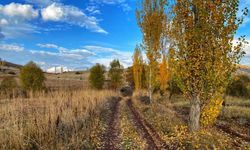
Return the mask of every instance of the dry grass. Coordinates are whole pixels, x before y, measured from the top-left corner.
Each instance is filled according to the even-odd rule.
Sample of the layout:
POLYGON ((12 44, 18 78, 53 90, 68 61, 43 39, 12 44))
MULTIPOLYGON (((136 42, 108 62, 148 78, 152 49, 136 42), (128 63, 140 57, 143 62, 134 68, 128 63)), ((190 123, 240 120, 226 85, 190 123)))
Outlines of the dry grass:
POLYGON ((250 120, 250 109, 249 107, 233 106, 228 106, 225 108, 224 117, 227 118, 237 118, 246 119, 250 120))
POLYGON ((246 106, 244 107, 250 107, 250 99, 239 98, 235 97, 227 97, 226 100, 226 105, 233 106, 244 106, 242 107, 246 106))
MULTIPOLYGON (((174 110, 174 107, 178 107, 182 108, 184 107, 188 107, 188 102, 181 96, 176 95, 171 101, 166 97, 158 100, 155 96, 155 101, 150 105, 145 105, 139 102, 135 96, 134 101, 136 106, 147 120, 154 126, 160 135, 165 141, 171 145, 179 147, 181 149, 233 149, 237 148, 242 149, 248 149, 250 145, 239 139, 231 137, 224 133, 220 131, 215 127, 208 128, 200 131, 200 132, 193 134, 188 133, 187 126, 187 122, 185 122, 180 118, 177 115, 174 110), (241 144, 237 146, 234 145, 235 141, 236 143, 240 142, 241 144)), ((249 115, 249 108, 244 109, 244 111, 242 107, 241 108, 244 113, 241 114, 241 116, 239 114, 237 115, 241 117, 249 115)), ((226 107, 226 112, 230 109, 226 107)))
POLYGON ((108 97, 115 96, 116 94, 110 91, 97 91, 88 90, 84 91, 76 91, 72 92, 66 91, 60 91, 38 96, 35 98, 24 99, 20 98, 9 100, 0 100, 0 149, 88 149, 92 149, 96 147, 98 140, 93 139, 94 135, 99 127, 100 121, 98 118, 104 106, 108 101, 108 97))

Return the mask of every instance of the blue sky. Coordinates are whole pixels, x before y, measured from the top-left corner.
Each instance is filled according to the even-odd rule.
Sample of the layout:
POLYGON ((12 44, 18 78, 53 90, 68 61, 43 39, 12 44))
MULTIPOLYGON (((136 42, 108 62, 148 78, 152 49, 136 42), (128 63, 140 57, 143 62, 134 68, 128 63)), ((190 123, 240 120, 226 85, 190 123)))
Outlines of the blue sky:
MULTIPOLYGON (((135 45, 141 41, 141 34, 136 22, 135 13, 137 0, 0 0, 0 58, 19 64, 24 64, 31 60, 36 61, 44 70, 56 66, 64 66, 75 70, 88 68, 97 63, 108 65, 112 59, 119 59, 125 67, 131 65, 131 59, 135 45)), ((246 35, 248 40, 250 35, 250 15, 248 15, 243 25, 238 31, 237 36, 242 35, 246 35)), ((242 64, 250 65, 250 47, 246 45, 245 50, 247 53, 246 57, 242 60, 242 64)), ((250 6, 250 0, 241 0, 241 8, 250 6)))

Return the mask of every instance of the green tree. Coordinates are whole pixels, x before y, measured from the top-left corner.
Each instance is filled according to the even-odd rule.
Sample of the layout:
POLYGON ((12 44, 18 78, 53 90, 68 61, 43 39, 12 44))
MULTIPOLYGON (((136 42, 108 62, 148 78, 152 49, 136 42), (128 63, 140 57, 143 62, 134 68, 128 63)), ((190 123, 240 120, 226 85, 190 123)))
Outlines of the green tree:
MULTIPOLYGON (((189 117, 189 130, 192 132, 200 129, 200 124, 201 110, 209 110, 213 109, 217 113, 223 100, 222 97, 228 84, 230 83, 231 76, 236 70, 236 64, 238 64, 241 57, 243 56, 242 47, 244 41, 244 37, 240 38, 237 44, 233 45, 234 36, 236 32, 243 20, 243 17, 237 18, 237 15, 239 7, 239 0, 178 0, 173 8, 173 19, 171 23, 171 33, 172 39, 171 48, 174 49, 173 59, 175 75, 178 81, 179 86, 185 95, 190 101, 191 107, 189 117), (217 108, 207 108, 206 106, 212 106, 217 108), (219 104, 217 105, 210 105, 212 104, 219 104)), ((246 15, 248 11, 244 11, 244 15, 246 15)), ((210 114, 202 116, 210 116, 210 114)), ((218 114, 212 116, 216 117, 218 114)))
POLYGON ((21 68, 20 75, 21 84, 22 86, 25 90, 34 92, 39 91, 43 89, 44 89, 45 85, 45 76, 43 72, 35 63, 31 61, 23 67, 21 68))
POLYGON ((90 69, 89 81, 92 87, 98 89, 102 89, 104 84, 105 78, 104 73, 105 75, 105 68, 104 66, 97 63, 97 64, 90 69))
POLYGON ((0 88, 0 90, 2 94, 10 96, 17 88, 18 86, 16 81, 15 78, 11 77, 5 77, 1 83, 0 88))
POLYGON ((232 83, 228 86, 227 90, 227 94, 231 96, 235 96, 239 97, 250 98, 250 77, 244 74, 242 74, 234 76, 232 83))
POLYGON ((122 85, 123 79, 123 66, 120 64, 119 60, 113 60, 110 64, 110 71, 109 69, 108 75, 110 79, 111 83, 111 88, 117 89, 118 88, 122 85))

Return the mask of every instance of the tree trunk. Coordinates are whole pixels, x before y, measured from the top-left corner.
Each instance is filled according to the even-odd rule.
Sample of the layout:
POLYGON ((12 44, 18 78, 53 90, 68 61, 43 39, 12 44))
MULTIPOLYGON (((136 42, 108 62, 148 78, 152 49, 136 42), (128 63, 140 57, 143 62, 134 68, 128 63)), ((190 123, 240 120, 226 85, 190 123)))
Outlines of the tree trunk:
POLYGON ((150 101, 152 104, 152 72, 151 67, 152 69, 151 63, 150 65, 149 68, 150 66, 149 79, 149 95, 150 101))
POLYGON ((189 128, 190 132, 194 132, 199 130, 200 128, 200 112, 201 114, 200 109, 200 100, 199 96, 196 95, 195 97, 194 95, 191 101, 191 106, 189 116, 189 128))

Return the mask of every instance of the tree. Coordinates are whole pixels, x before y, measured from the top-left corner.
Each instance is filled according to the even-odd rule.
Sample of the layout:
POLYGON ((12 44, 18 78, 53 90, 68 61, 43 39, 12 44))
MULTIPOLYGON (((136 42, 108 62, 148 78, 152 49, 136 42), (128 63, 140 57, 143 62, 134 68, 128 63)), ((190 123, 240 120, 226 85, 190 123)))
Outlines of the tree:
POLYGON ((110 64, 110 69, 108 73, 108 75, 111 81, 111 87, 115 89, 119 88, 122 84, 123 80, 123 67, 120 63, 119 60, 113 60, 110 64))
POLYGON ((233 79, 232 83, 228 86, 227 90, 227 94, 231 96, 235 96, 239 97, 250 98, 250 78, 249 76, 244 74, 239 74, 241 75, 237 75, 233 77, 233 79))
MULTIPOLYGON (((228 84, 230 83, 231 76, 236 70, 236 64, 238 64, 241 57, 243 56, 242 47, 244 41, 244 37, 239 38, 239 42, 235 45, 233 45, 234 36, 239 26, 243 22, 243 17, 236 18, 240 1, 236 0, 178 0, 173 9, 173 19, 171 25, 171 32, 172 42, 171 49, 174 49, 173 59, 175 75, 177 78, 179 86, 185 95, 190 101, 191 107, 189 117, 189 130, 192 132, 200 129, 200 118, 201 110, 208 106, 210 107, 209 103, 220 104, 215 106, 217 110, 220 109, 220 105, 222 102, 222 97, 228 84), (218 101, 220 102, 214 102, 214 100, 218 101)), ((244 11, 245 16, 248 11, 244 11)))
POLYGON ((104 84, 105 76, 104 77, 105 72, 105 68, 104 66, 97 63, 97 64, 90 69, 89 81, 92 87, 98 89, 102 89, 104 84))
POLYGON ((5 77, 1 83, 0 90, 4 95, 8 95, 8 96, 12 95, 17 88, 18 86, 16 81, 15 78, 11 77, 5 77))
POLYGON ((148 76, 149 87, 148 85, 150 101, 151 99, 152 101, 152 93, 154 89, 154 84, 156 83, 157 65, 158 67, 157 59, 159 59, 160 55, 160 51, 162 47, 162 41, 164 41, 165 37, 166 29, 167 18, 165 12, 165 6, 167 1, 165 0, 142 0, 141 3, 141 8, 136 10, 137 20, 139 27, 140 27, 143 34, 143 43, 145 46, 147 57, 149 61, 148 76))
POLYGON ((142 78, 143 64, 143 60, 140 48, 139 46, 136 46, 133 57, 133 73, 135 88, 136 91, 140 90, 142 87, 142 78))
POLYGON ((159 75, 158 79, 160 84, 160 89, 162 92, 166 91, 166 90, 168 87, 168 83, 170 76, 168 65, 166 55, 163 55, 162 62, 160 64, 159 71, 159 75))
POLYGON ((31 61, 23 67, 21 68, 20 75, 21 84, 24 89, 28 91, 32 91, 33 92, 42 90, 45 86, 44 81, 45 81, 45 77, 43 72, 35 63, 31 61))
POLYGON ((129 85, 130 86, 133 88, 135 87, 134 80, 133 67, 132 65, 131 67, 129 67, 127 68, 125 76, 126 76, 126 81, 129 85))

